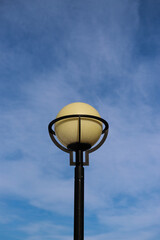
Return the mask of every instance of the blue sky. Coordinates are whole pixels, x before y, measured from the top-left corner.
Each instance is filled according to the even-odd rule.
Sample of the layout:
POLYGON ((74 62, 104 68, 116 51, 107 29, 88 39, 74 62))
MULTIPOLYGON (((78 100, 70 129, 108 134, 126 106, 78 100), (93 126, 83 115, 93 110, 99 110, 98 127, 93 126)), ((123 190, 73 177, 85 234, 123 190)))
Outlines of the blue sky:
POLYGON ((98 110, 101 116, 109 122, 110 129, 107 141, 98 151, 90 155, 90 166, 85 168, 85 240, 159 240, 160 236, 160 128, 160 80, 160 1, 156 0, 83 0, 79 1, 69 0, 36 0, 32 1, 16 0, 1 0, 0 5, 0 125, 1 130, 0 139, 0 239, 7 240, 71 240, 73 235, 73 187, 74 168, 69 166, 69 157, 53 145, 49 137, 47 127, 49 122, 54 119, 61 108, 69 103, 79 101, 89 103, 98 110))

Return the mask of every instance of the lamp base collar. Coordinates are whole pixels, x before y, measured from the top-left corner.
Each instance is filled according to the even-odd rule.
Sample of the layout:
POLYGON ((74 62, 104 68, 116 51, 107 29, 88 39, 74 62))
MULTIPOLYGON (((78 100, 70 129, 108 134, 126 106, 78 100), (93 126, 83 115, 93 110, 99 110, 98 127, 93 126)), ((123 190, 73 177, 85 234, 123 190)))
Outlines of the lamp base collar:
POLYGON ((83 143, 75 142, 76 143, 72 143, 67 146, 68 149, 74 151, 79 151, 77 150, 85 151, 91 148, 91 145, 87 143, 83 143))

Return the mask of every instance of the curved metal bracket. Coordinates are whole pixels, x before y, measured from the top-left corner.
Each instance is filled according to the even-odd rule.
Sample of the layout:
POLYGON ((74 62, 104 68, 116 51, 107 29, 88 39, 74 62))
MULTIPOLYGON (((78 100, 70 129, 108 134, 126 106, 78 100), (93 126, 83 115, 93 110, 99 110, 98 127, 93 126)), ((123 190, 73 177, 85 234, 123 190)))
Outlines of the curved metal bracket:
POLYGON ((88 163, 87 165, 89 165, 89 158, 89 154, 95 151, 102 146, 106 139, 108 135, 108 128, 104 133, 104 135, 102 139, 99 143, 100 144, 98 144, 94 147, 90 149, 85 152, 85 162, 88 163))
POLYGON ((75 163, 73 161, 73 151, 70 150, 66 148, 59 144, 59 143, 56 139, 53 134, 49 132, 50 137, 51 139, 58 148, 65 152, 69 153, 70 155, 70 165, 75 165, 75 163))
POLYGON ((57 147, 61 149, 61 150, 70 154, 70 165, 76 165, 76 164, 73 160, 73 151, 69 149, 64 147, 58 142, 54 136, 54 135, 56 136, 55 130, 54 132, 52 128, 52 127, 54 123, 55 123, 61 120, 68 118, 78 117, 79 119, 79 143, 80 141, 80 137, 81 119, 82 118, 84 117, 89 118, 95 119, 101 121, 105 126, 105 127, 102 132, 104 135, 100 142, 94 147, 88 150, 86 150, 85 155, 85 162, 83 162, 83 165, 88 166, 89 164, 89 154, 95 151, 96 150, 103 144, 107 137, 108 133, 109 126, 107 122, 103 119, 99 117, 90 115, 82 114, 74 114, 72 115, 68 115, 60 117, 55 119, 49 123, 48 128, 49 134, 51 139, 57 147))

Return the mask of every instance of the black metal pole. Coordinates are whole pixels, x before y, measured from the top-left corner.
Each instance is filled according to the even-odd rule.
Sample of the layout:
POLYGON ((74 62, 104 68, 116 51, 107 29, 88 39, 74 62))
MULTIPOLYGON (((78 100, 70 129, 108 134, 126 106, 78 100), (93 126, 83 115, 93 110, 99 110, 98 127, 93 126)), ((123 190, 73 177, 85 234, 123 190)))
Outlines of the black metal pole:
POLYGON ((84 240, 84 176, 83 157, 83 151, 79 150, 77 150, 76 153, 76 158, 75 177, 75 184, 74 203, 74 240, 84 240))

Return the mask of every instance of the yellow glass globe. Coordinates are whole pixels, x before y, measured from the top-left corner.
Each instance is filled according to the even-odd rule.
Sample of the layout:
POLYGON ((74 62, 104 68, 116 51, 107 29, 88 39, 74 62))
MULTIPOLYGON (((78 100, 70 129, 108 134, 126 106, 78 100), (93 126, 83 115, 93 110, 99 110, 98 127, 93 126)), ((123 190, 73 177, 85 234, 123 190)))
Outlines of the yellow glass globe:
MULTIPOLYGON (((54 127, 56 135, 59 141, 66 147, 71 144, 76 143, 79 141, 79 121, 78 117, 76 118, 70 118, 62 120, 59 121, 55 123, 55 127, 54 127)), ((88 118, 85 117, 81 118, 81 122, 80 143, 90 144, 92 146, 97 142, 100 137, 102 133, 102 124, 99 120, 88 118)), ((57 118, 68 115, 77 114, 85 114, 100 117, 100 116, 97 110, 90 105, 85 103, 80 102, 76 102, 68 105, 61 109, 56 118, 57 118)))

